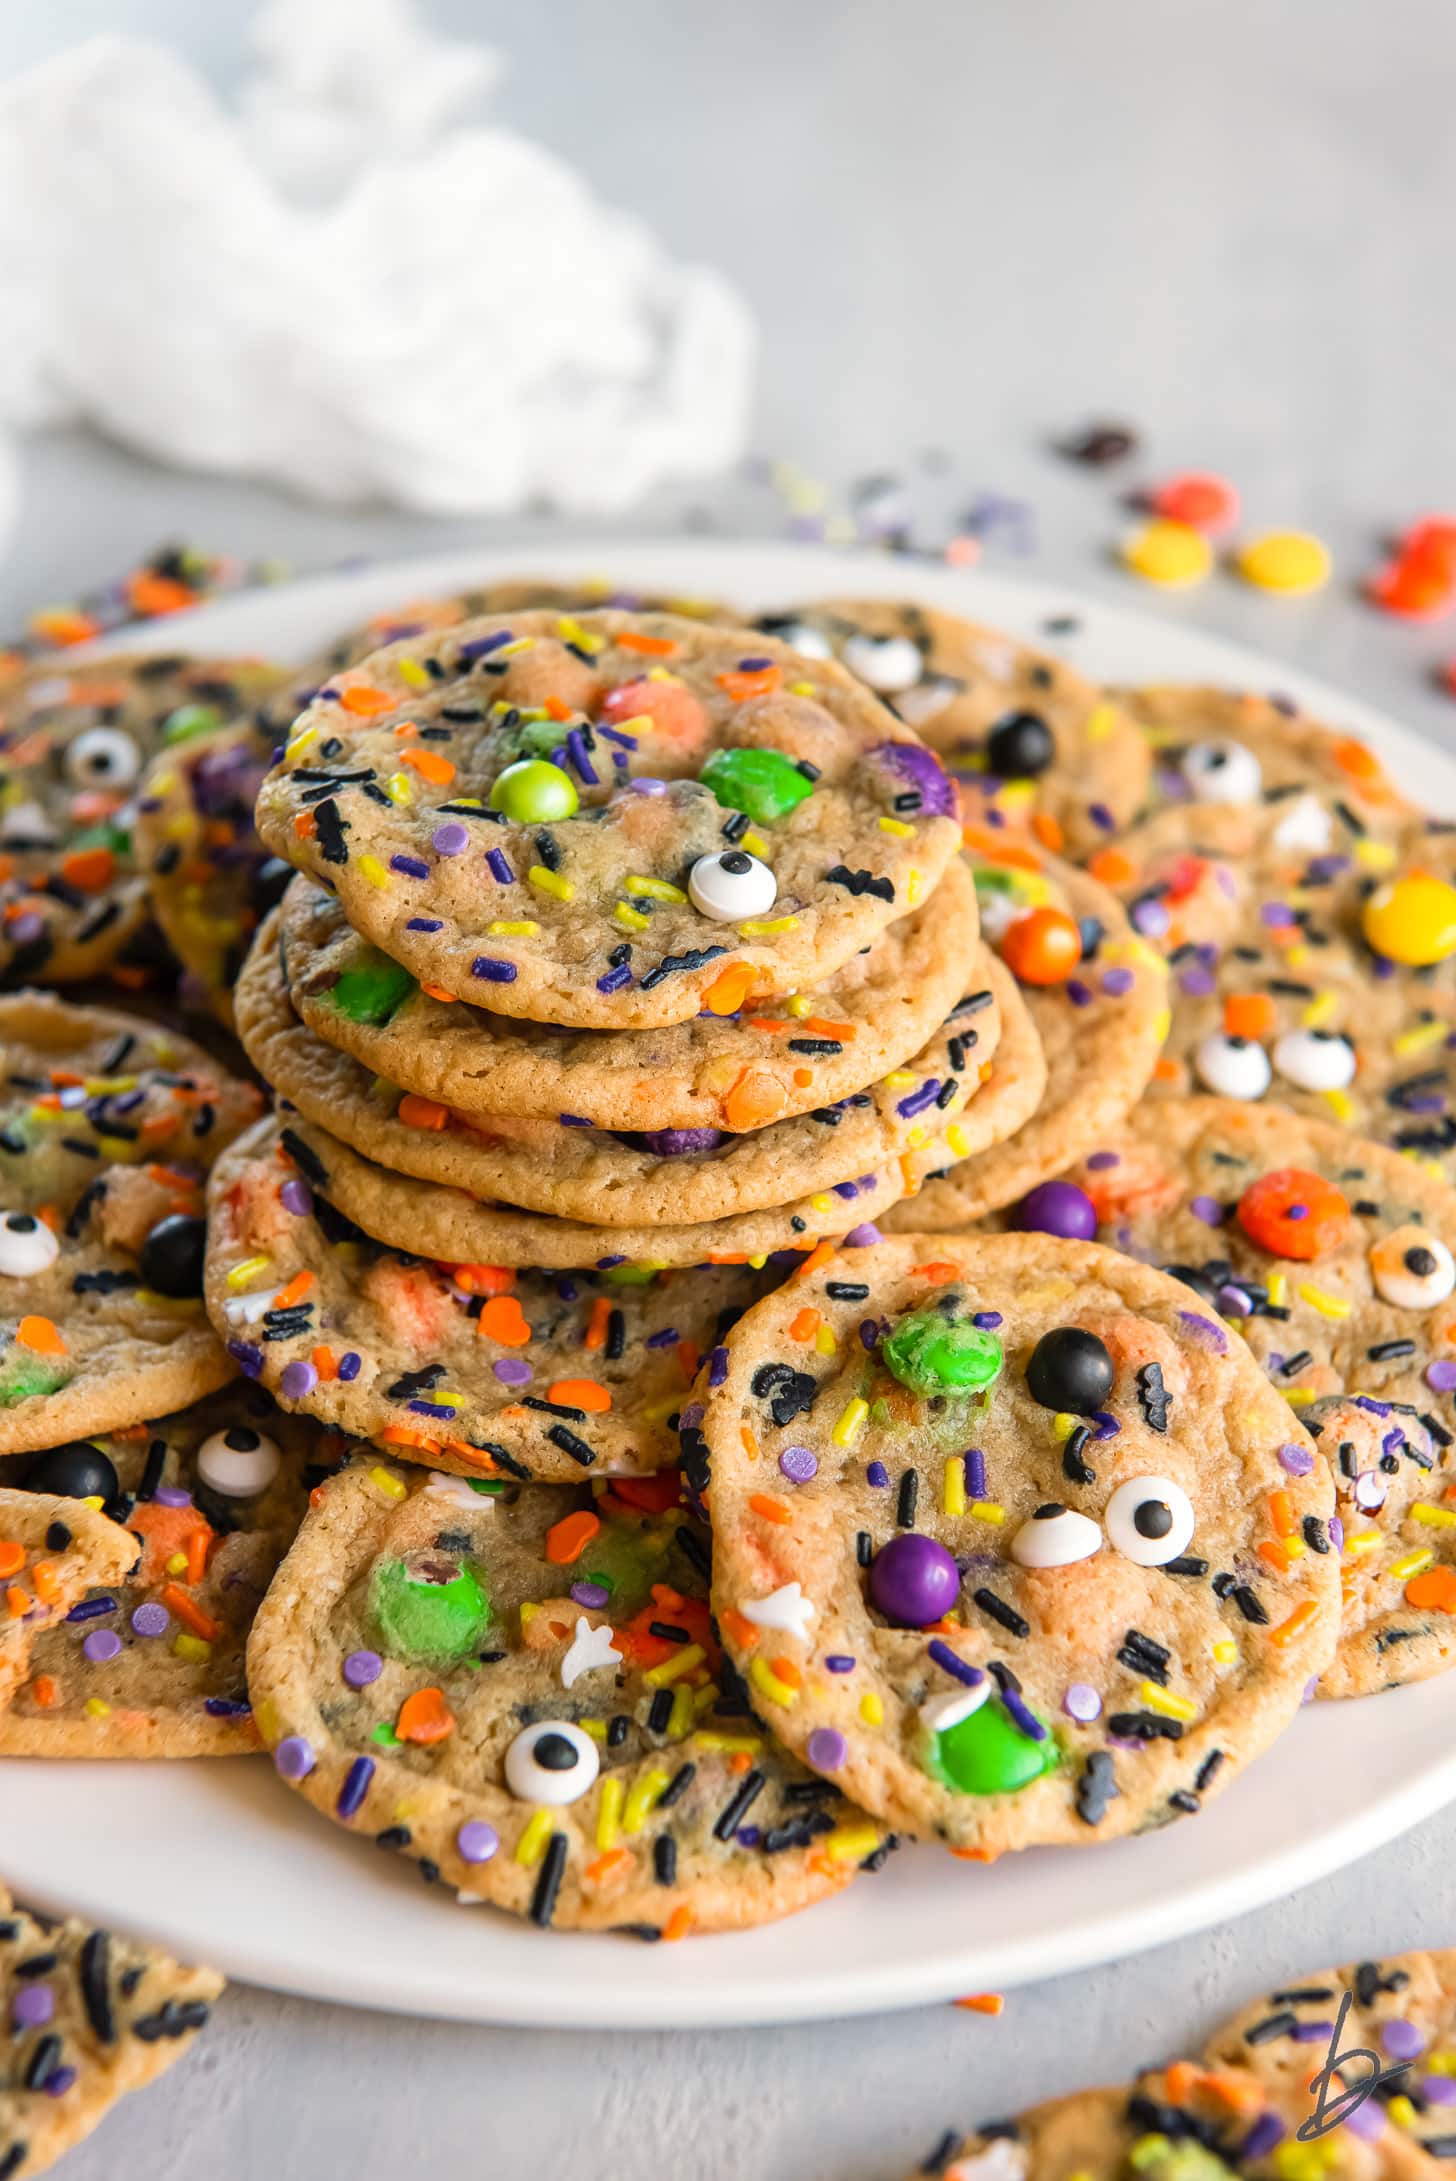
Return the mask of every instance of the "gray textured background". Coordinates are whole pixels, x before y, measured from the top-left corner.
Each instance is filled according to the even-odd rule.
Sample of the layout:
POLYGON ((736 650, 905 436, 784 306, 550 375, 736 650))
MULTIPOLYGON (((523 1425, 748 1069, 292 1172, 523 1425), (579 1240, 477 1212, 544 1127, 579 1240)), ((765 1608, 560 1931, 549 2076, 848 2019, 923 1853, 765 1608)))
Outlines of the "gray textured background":
MULTIPOLYGON (((899 0, 897 5, 751 0, 718 11, 666 0, 433 1, 437 21, 500 41, 513 62, 499 107, 516 125, 569 153, 614 200, 650 217, 675 251, 709 255, 738 278, 766 336, 755 443, 837 483, 943 446, 964 486, 1024 496, 1037 513, 1035 573, 1217 627, 1312 667, 1456 745, 1456 704, 1432 686, 1434 664, 1456 654, 1456 627, 1414 631, 1362 608, 1356 592, 1386 528, 1456 501, 1451 403, 1456 326, 1450 243, 1456 200, 1456 137, 1448 123, 1456 12, 1438 0, 899 0), (1239 483, 1252 524, 1312 526, 1336 552, 1338 579, 1319 599, 1277 603, 1220 577, 1189 598, 1166 599, 1132 585, 1108 557, 1121 525, 1113 480, 1068 468, 1045 453, 1048 436, 1103 409, 1127 416, 1147 435, 1147 474, 1185 464, 1217 468, 1239 483)), ((1155 2058, 1262 1985, 1340 1957, 1456 1938, 1456 1817, 1446 1817, 1259 1916, 1107 1971, 1013 1994, 996 2022, 945 2009, 823 2027, 623 2039, 481 2031, 345 2013, 235 1989, 213 2034, 162 2090, 126 2106, 65 2170, 77 2181, 135 2171, 157 2181, 311 2172, 387 2181, 424 2164, 463 2174, 671 2172, 677 2181, 892 2181, 948 2119, 970 2119, 1155 2058)), ((161 471, 69 434, 32 449, 24 536, 0 575, 0 628, 40 598, 69 598, 169 537, 310 566, 505 533, 390 514, 321 512, 274 492, 161 471)), ((0 15, 0 73, 90 29, 125 27, 172 36, 226 85, 244 58, 245 0, 9 0, 0 15)), ((665 492, 628 527, 662 530, 699 505, 729 528, 780 528, 772 498, 729 487, 665 492)), ((188 1873, 191 1885, 247 1888, 250 1874, 221 1866, 188 1873)), ((601 1955, 603 2012, 610 2016, 612 1947, 601 1955)))

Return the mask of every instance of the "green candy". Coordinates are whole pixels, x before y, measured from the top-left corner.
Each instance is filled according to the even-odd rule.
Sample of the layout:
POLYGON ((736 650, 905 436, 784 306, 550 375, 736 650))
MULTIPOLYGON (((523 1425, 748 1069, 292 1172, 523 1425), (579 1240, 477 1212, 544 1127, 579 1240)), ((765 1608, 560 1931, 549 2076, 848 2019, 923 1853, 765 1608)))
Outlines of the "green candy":
POLYGON ((627 1264, 620 1266, 608 1267, 603 1270, 602 1277, 604 1284, 616 1286, 650 1286, 658 1277, 658 1267, 627 1264))
POLYGON ((416 981, 406 969, 378 950, 369 949, 360 964, 343 972, 329 994, 332 1003, 351 1020, 376 1026, 386 1025, 402 1005, 417 989, 416 981))
POLYGON ((224 724, 224 714, 215 706, 204 703, 190 703, 176 707, 167 717, 162 726, 162 740, 164 744, 175 745, 213 731, 224 724))
POLYGON ((601 1583, 610 1593, 612 1617, 629 1618, 650 1601, 651 1585, 663 1579, 663 1567, 671 1546, 673 1531, 665 1527, 635 1530, 617 1522, 609 1522, 591 1545, 591 1570, 583 1572, 585 1581, 601 1583))
POLYGON ((962 1319, 949 1320, 932 1308, 903 1317, 881 1343, 879 1353, 888 1369, 902 1385, 923 1396, 942 1393, 967 1394, 988 1388, 1000 1374, 1004 1361, 1002 1343, 995 1335, 962 1319))
POLYGON ((386 1653, 393 1658, 417 1662, 453 1662, 473 1652, 492 1618, 491 1606, 483 1586, 471 1568, 427 1549, 404 1560, 386 1560, 376 1569, 371 1586, 371 1605, 386 1653))
POLYGON ((562 723, 549 719, 521 721, 513 731, 512 739, 514 746, 523 758, 550 760, 553 751, 561 747, 566 729, 562 723))
POLYGON ((23 1357, 13 1352, 8 1366, 0 1377, 0 1408, 10 1408, 24 1400, 48 1394, 57 1390, 67 1382, 71 1374, 67 1368, 33 1357, 23 1357))
POLYGON ((578 791, 568 774, 558 766, 541 759, 525 759, 508 766, 497 778, 490 791, 489 806, 515 822, 526 823, 549 823, 571 817, 579 807, 578 791))
POLYGON ((945 1785, 961 1793, 988 1795, 1017 1792, 1056 1768, 1059 1753, 1052 1736, 1040 1743, 1023 1734, 999 1702, 990 1697, 971 1714, 950 1727, 935 1733, 927 1769, 945 1785))
POLYGON ((787 816, 813 792, 813 784, 786 755, 775 750, 749 747, 714 751, 703 767, 700 777, 723 807, 743 811, 756 823, 770 823, 787 816))

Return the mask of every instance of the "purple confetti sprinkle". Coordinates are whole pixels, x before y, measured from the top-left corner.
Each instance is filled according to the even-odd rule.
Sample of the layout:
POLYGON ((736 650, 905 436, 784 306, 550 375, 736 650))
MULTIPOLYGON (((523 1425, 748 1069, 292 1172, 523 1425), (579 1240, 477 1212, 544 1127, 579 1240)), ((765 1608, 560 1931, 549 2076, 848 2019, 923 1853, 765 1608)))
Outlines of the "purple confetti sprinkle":
POLYGON ((123 1648, 122 1639, 113 1629, 98 1629, 85 1638, 82 1648, 87 1659, 93 1664, 107 1664, 119 1656, 123 1648))
POLYGON ((433 834, 431 844, 436 854, 451 857, 464 853, 469 843, 469 829, 461 822, 452 820, 438 827, 433 834))
POLYGON ((1409 2061, 1415 2059, 1425 2047, 1426 2039, 1416 2024, 1405 2018, 1396 2018, 1387 2022, 1382 2028, 1382 2043, 1387 2053, 1397 2060, 1409 2061))
POLYGON ((487 1862, 496 1854, 499 1846, 498 1834, 492 1824, 482 1820, 470 1820, 461 1825, 456 1836, 456 1849, 466 1863, 479 1864, 487 1862))
POLYGON ((158 1485, 155 1494, 156 1503, 170 1507, 184 1507, 192 1504, 192 1493, 184 1488, 166 1485, 158 1485))
POLYGON ((170 1624, 170 1616, 166 1608, 154 1601, 147 1601, 136 1607, 131 1616, 130 1625, 134 1634, 142 1638, 156 1638, 165 1634, 170 1624))
POLYGON ((1125 967, 1115 967, 1104 972, 1101 979, 1101 988, 1104 994, 1111 997, 1121 997, 1132 989, 1135 981, 1133 972, 1125 967))
POLYGON ((818 1466, 817 1458, 809 1448, 801 1446, 791 1446, 783 1449, 778 1457, 778 1465, 782 1473, 794 1483, 807 1483, 817 1474, 818 1466))
POLYGON ((308 1776, 315 1769, 316 1759, 312 1746, 305 1738, 297 1735, 284 1737, 278 1744, 274 1752, 275 1769, 283 1779, 296 1782, 308 1776))
POLYGON ((606 1607, 610 1600, 610 1594, 604 1585, 586 1580, 578 1580, 571 1585, 569 1594, 573 1601, 590 1610, 600 1610, 606 1607))
POLYGON ((1456 1387, 1456 1361, 1448 1360, 1433 1360, 1427 1367, 1424 1375, 1427 1385, 1433 1390, 1443 1392, 1449 1391, 1456 1387))
POLYGON ((1281 1465, 1288 1474, 1299 1476, 1309 1474, 1314 1466, 1314 1455, 1307 1449, 1293 1443, 1284 1443, 1276 1451, 1281 1465))
POLYGON ((864 1222, 850 1230, 844 1237, 843 1246, 857 1248, 870 1246, 883 1240, 882 1232, 871 1222, 864 1222))
POLYGON ((845 1760, 848 1745, 844 1736, 838 1729, 831 1727, 819 1727, 810 1732, 806 1746, 806 1753, 809 1764, 820 1773, 832 1772, 840 1768, 845 1760))
POLYGON ((667 790, 665 781, 654 776, 634 776, 629 783, 632 790, 640 794, 655 796, 665 794, 667 790))
POLYGON ((54 2011, 54 1993, 48 1985, 39 1983, 20 1990, 16 1995, 12 2007, 12 2018, 16 2029, 33 2029, 42 2027, 52 2019, 54 2011))
POLYGON ((342 1670, 344 1680, 351 1688, 364 1689, 378 1679, 383 1669, 383 1661, 379 1654, 369 1649, 361 1649, 350 1653, 344 1660, 342 1670))
POLYGON ((1189 1209, 1194 1216, 1209 1227, 1218 1227, 1224 1223, 1224 1210, 1217 1200, 1207 1195, 1199 1195, 1190 1200, 1189 1209))
POLYGON ((1080 1723, 1087 1724, 1096 1720, 1101 1714, 1102 1700, 1098 1691, 1092 1686, 1084 1682, 1074 1682, 1068 1686, 1063 1695, 1062 1706, 1067 1715, 1080 1723))
POLYGON ((296 1359, 285 1365, 279 1380, 279 1387, 282 1394, 288 1399, 301 1399, 313 1391, 318 1382, 318 1371, 311 1362, 304 1359, 296 1359))
POLYGON ((518 1357, 504 1357, 497 1360, 492 1367, 494 1375, 503 1383, 510 1385, 524 1385, 530 1383, 533 1377, 533 1368, 518 1357))

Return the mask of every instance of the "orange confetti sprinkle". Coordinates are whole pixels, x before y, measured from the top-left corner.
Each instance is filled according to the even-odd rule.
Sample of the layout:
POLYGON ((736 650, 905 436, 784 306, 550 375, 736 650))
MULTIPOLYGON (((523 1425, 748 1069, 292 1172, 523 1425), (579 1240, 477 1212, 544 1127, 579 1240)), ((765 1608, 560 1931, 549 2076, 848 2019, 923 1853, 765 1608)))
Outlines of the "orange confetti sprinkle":
POLYGON ((590 1510, 577 1510, 563 1517, 549 1528, 546 1534, 546 1556, 552 1564, 564 1566, 574 1563, 590 1543, 600 1534, 602 1527, 599 1517, 590 1510))
POLYGON ((26 1315, 21 1318, 15 1336, 18 1343, 39 1354, 58 1356, 68 1353, 66 1344, 56 1326, 46 1316, 26 1315))
POLYGON ((555 1403, 584 1410, 588 1413, 600 1414, 609 1411, 613 1403, 609 1389, 594 1380, 583 1378, 568 1378, 553 1382, 548 1389, 548 1399, 555 1403))
POLYGON ((397 1717, 395 1731, 400 1740, 428 1746, 445 1740, 454 1731, 455 1719, 439 1687, 427 1686, 413 1692, 404 1702, 397 1717))
POLYGON ((438 752, 427 749, 413 748, 402 752, 401 762, 412 767, 427 781, 436 785, 447 785, 454 780, 456 772, 453 762, 438 752))
POLYGON ((1224 1033, 1229 1037, 1260 1041, 1272 1034, 1277 1020, 1275 1005, 1271 997, 1265 993, 1229 994, 1224 1003, 1223 1020, 1224 1033))
POLYGON ((442 1103, 414 1093, 406 1093, 401 1099, 397 1111, 398 1118, 404 1125, 431 1131, 443 1131, 449 1122, 449 1109, 442 1103))
POLYGON ((1407 1602, 1417 1609, 1432 1609, 1448 1614, 1456 1614, 1456 1571, 1445 1565, 1435 1565, 1415 1576, 1405 1587, 1404 1595, 1407 1602))
POLYGON ((60 867, 62 876, 69 884, 86 893, 99 891, 109 884, 116 872, 116 857, 110 848, 98 846, 73 851, 62 857, 60 867))
POLYGON ((27 1555, 25 1547, 15 1540, 0 1540, 0 1580, 7 1579, 19 1573, 25 1566, 27 1555))
POLYGON ((507 1346, 524 1346, 532 1339, 532 1330, 523 1313, 518 1299, 511 1295, 493 1297, 485 1304, 478 1321, 479 1335, 507 1346))
POLYGON ((369 717, 391 710, 396 700, 384 692, 361 682, 343 687, 339 692, 338 701, 345 710, 359 717, 369 717))

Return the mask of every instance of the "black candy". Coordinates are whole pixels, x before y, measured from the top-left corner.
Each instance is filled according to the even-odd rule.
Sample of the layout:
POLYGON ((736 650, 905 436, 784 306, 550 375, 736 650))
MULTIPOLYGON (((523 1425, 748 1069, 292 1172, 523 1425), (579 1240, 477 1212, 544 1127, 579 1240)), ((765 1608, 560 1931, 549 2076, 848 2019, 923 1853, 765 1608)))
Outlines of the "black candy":
POLYGON ((1006 714, 992 729, 987 746, 989 770, 1002 779, 1032 778, 1048 769, 1055 756, 1055 740, 1041 716, 1028 710, 1006 714))
POLYGON ((1090 1416, 1102 1408, 1113 1387, 1115 1373, 1110 1351, 1096 1335, 1074 1326, 1056 1328, 1041 1336, 1027 1366, 1027 1387, 1038 1404, 1054 1411, 1090 1416))
POLYGON ((1213 1304, 1217 1302, 1218 1291, 1216 1283, 1209 1275, 1198 1268, 1177 1262, 1164 1265, 1161 1269, 1167 1274, 1193 1290, 1208 1303, 1213 1304))
POLYGON ((199 1297, 203 1290, 203 1269, 207 1222, 203 1218, 173 1213, 154 1226, 143 1241, 138 1262, 144 1285, 159 1294, 173 1298, 199 1297))
POLYGON ((24 1473, 24 1485, 27 1490, 78 1499, 98 1498, 110 1503, 119 1491, 118 1474, 109 1457, 98 1448, 86 1442, 75 1442, 38 1454, 24 1473))
POLYGON ((268 857, 253 873, 250 886, 251 905, 261 917, 280 902, 293 876, 293 866, 280 858, 268 857))

